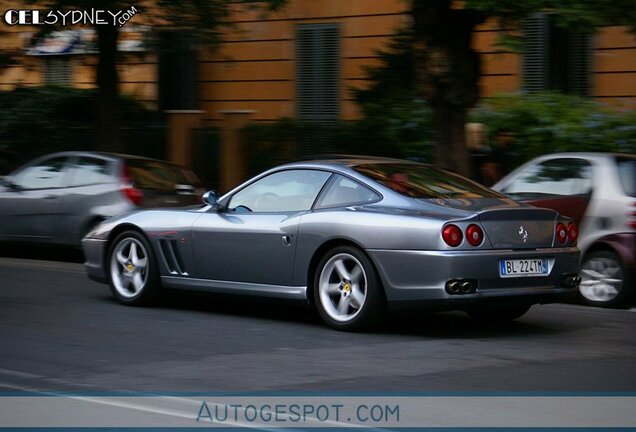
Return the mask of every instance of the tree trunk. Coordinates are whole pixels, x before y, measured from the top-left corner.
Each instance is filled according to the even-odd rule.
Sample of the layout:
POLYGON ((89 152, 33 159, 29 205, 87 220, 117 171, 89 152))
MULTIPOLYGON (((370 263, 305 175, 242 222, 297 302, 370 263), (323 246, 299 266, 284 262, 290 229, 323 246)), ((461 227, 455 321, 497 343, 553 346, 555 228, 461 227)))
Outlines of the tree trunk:
POLYGON ((471 48, 474 27, 484 20, 473 11, 468 9, 453 9, 451 0, 413 0, 413 15, 415 44, 414 48, 416 67, 416 77, 419 89, 423 97, 428 100, 433 110, 433 119, 437 143, 437 162, 440 166, 451 169, 467 176, 471 176, 471 167, 467 149, 465 145, 465 125, 468 111, 478 100, 478 81, 480 74, 479 55, 471 48))
POLYGON ((96 81, 98 89, 97 96, 97 140, 98 150, 109 151, 124 151, 120 135, 119 92, 119 80, 117 68, 117 48, 118 30, 116 26, 102 25, 96 25, 97 43, 99 54, 96 76, 96 81))
POLYGON ((471 175, 471 166, 465 143, 465 127, 467 116, 467 111, 456 106, 438 106, 433 109, 433 125, 435 129, 437 165, 444 168, 449 169, 470 177, 471 175))

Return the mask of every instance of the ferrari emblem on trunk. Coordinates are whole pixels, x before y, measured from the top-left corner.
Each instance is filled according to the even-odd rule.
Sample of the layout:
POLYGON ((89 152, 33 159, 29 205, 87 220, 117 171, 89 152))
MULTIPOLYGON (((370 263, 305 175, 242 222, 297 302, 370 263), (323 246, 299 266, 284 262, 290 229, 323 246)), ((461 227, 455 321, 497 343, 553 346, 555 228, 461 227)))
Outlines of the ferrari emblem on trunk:
POLYGON ((526 229, 525 229, 523 225, 521 225, 519 229, 518 233, 522 238, 523 242, 526 243, 528 238, 528 233, 526 229))

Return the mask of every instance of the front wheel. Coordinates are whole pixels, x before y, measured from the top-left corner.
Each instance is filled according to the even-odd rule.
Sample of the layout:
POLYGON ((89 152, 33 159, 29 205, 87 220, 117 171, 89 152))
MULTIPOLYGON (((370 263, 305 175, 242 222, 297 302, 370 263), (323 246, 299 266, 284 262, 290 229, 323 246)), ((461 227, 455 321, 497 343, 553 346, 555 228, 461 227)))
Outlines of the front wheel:
POLYGON ((626 281, 623 266, 618 255, 610 251, 600 251, 591 253, 586 256, 581 266, 581 282, 579 288, 580 293, 584 301, 590 305, 606 307, 620 306, 624 303, 628 296, 628 285, 626 281))
POLYGON ((380 283, 372 263, 366 255, 358 249, 347 246, 343 246, 332 249, 321 260, 316 271, 314 281, 314 298, 317 309, 323 320, 331 327, 338 330, 353 331, 368 329, 380 323, 385 311, 385 302, 380 283))
POLYGON ((114 241, 109 253, 109 264, 108 264, 110 284, 113 294, 117 300, 126 305, 139 305, 146 304, 155 298, 159 293, 160 287, 154 258, 151 247, 145 237, 135 231, 126 231, 119 235, 114 241))

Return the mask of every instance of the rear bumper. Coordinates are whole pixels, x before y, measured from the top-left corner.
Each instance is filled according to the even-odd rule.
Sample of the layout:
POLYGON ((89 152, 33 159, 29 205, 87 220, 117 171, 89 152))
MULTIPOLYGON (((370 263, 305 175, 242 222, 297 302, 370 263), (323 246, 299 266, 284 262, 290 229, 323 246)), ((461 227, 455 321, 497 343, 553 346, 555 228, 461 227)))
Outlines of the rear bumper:
POLYGON ((84 252, 85 258, 84 266, 88 276, 91 279, 101 283, 107 283, 107 278, 105 268, 105 262, 104 258, 105 254, 106 240, 93 239, 89 238, 84 238, 82 241, 82 247, 84 252))
POLYGON ((378 270, 390 304, 425 301, 429 304, 452 305, 463 306, 476 303, 507 301, 506 299, 522 302, 537 303, 561 301, 577 293, 577 287, 563 287, 564 278, 578 272, 580 254, 578 248, 556 248, 550 249, 516 251, 512 250, 446 251, 378 250, 367 250, 378 270), (506 259, 540 258, 547 257, 552 265, 548 276, 503 278, 499 274, 499 260, 506 259), (446 283, 452 279, 476 279, 477 287, 473 294, 453 295, 446 292, 446 283))

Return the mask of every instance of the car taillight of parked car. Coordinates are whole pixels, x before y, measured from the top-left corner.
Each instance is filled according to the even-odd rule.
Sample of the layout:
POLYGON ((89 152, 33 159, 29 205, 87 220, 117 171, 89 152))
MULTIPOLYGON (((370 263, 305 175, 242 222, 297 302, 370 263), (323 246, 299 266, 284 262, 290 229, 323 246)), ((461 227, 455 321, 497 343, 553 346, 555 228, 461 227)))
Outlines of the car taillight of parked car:
POLYGON ((134 185, 134 181, 130 173, 128 166, 124 164, 122 167, 122 171, 120 179, 122 186, 121 190, 124 196, 132 203, 138 206, 142 204, 143 200, 143 191, 134 185))
POLYGON ((628 215, 631 219, 632 220, 628 221, 628 227, 632 229, 636 229, 636 202, 632 202, 632 211, 628 213, 628 215))

